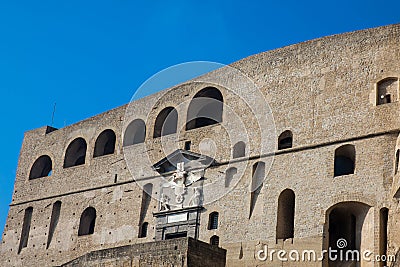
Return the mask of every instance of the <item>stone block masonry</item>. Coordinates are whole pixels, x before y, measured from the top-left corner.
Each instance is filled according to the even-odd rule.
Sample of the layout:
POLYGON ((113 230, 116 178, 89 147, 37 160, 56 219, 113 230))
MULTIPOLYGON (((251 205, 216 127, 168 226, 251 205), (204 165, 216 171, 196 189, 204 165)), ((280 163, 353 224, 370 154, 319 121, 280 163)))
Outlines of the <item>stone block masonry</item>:
MULTIPOLYGON (((338 239, 346 239, 344 250, 370 251, 374 256, 397 255, 400 248, 399 166, 400 154, 400 106, 399 101, 400 53, 400 24, 325 37, 254 55, 202 76, 199 81, 192 80, 60 129, 42 127, 25 133, 18 164, 13 195, 0 247, 0 266, 165 266, 181 264, 185 266, 342 266, 336 261, 300 261, 258 260, 257 253, 262 249, 291 251, 338 249, 338 239), (251 82, 242 84, 233 70, 239 72, 251 82), (212 118, 192 119, 194 115, 212 115, 212 118), (179 237, 196 237, 198 241, 179 237)), ((362 259, 355 266, 376 267, 391 263, 375 260, 362 259)))

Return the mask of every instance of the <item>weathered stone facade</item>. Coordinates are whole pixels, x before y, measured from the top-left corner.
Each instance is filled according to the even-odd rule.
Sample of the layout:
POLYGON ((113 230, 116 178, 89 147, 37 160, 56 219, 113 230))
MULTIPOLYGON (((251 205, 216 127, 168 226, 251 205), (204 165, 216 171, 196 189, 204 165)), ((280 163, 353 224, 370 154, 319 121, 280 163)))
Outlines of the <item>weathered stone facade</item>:
MULTIPOLYGON (((328 261, 301 262, 259 261, 257 252, 267 246, 269 250, 314 250, 318 252, 336 244, 337 239, 345 238, 349 248, 372 251, 375 255, 384 254, 396 255, 400 248, 400 236, 397 230, 400 222, 398 157, 400 125, 399 85, 400 69, 400 24, 322 38, 255 55, 210 73, 195 81, 190 81, 61 129, 45 127, 26 132, 21 150, 12 201, 0 249, 0 266, 59 266, 94 251, 155 241, 158 220, 152 215, 162 212, 160 202, 163 188, 160 177, 166 176, 153 166, 178 150, 190 150, 193 155, 207 156, 215 160, 204 168, 204 176, 193 185, 201 187, 202 201, 193 206, 199 206, 198 228, 191 235, 206 243, 219 237, 219 246, 227 250, 226 266, 328 266, 328 261), (222 117, 204 127, 187 126, 191 102, 202 89, 213 87, 212 99, 223 99, 222 117), (168 107, 174 107, 176 111, 175 131, 161 137, 155 124, 161 111, 168 107), (101 152, 97 151, 99 135, 109 129, 115 134, 115 149, 108 153, 110 138, 101 152), (81 216, 89 206, 95 210, 95 224, 84 229, 85 220, 94 215, 81 216), (233 148, 240 140, 245 143, 245 153, 233 158, 233 148), (142 139, 138 132, 140 121, 133 126, 132 121, 142 119, 146 128, 142 139), (146 199, 143 189, 145 183, 152 183, 151 198, 146 199), (251 85, 236 77, 237 70, 251 81, 251 85), (211 214, 218 214, 216 225, 212 226, 211 214), (51 176, 48 172, 48 157, 51 163, 51 176), (256 182, 254 176, 260 176, 262 181, 256 182), (278 137, 288 129, 290 134, 278 137), (230 168, 236 168, 229 178, 230 168), (215 97, 215 90, 222 94, 215 97), (143 234, 144 222, 147 232, 143 234)), ((362 260, 358 266, 384 266, 381 262, 362 260)), ((192 191, 189 184, 185 189, 186 205, 192 191)), ((170 175, 175 170, 165 170, 170 175)), ((178 197, 175 206, 178 211, 178 197)))

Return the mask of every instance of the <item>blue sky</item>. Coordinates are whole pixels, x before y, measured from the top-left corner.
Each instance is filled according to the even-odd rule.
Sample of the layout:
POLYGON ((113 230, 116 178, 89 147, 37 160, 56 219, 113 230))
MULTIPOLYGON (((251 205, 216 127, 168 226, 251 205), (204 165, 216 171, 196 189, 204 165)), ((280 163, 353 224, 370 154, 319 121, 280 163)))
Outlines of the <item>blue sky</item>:
POLYGON ((59 128, 129 102, 135 90, 147 79, 160 70, 179 63, 201 60, 227 64, 256 53, 328 35, 400 22, 400 1, 291 1, 215 1, 164 0, 142 1, 115 0, 111 1, 22 1, 0 1, 0 91, 3 150, 0 156, 0 231, 3 230, 11 198, 20 147, 24 131, 50 124, 53 107, 57 102, 54 126, 59 128))

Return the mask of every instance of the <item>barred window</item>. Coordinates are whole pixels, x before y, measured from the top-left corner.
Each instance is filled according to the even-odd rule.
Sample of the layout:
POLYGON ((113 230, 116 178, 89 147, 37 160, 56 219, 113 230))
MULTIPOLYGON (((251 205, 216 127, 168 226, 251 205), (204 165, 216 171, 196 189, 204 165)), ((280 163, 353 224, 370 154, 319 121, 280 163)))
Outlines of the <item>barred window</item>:
POLYGON ((218 212, 212 212, 209 216, 209 223, 208 228, 209 230, 218 229, 218 219, 219 215, 218 212))

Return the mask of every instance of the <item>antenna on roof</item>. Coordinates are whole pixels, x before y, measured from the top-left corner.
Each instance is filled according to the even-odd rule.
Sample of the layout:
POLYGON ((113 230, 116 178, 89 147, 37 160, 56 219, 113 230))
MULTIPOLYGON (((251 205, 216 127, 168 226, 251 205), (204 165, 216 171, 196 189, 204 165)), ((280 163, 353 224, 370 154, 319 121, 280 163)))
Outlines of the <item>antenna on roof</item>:
POLYGON ((51 127, 53 127, 54 121, 54 117, 56 109, 56 101, 54 104, 52 115, 51 123, 51 127))

